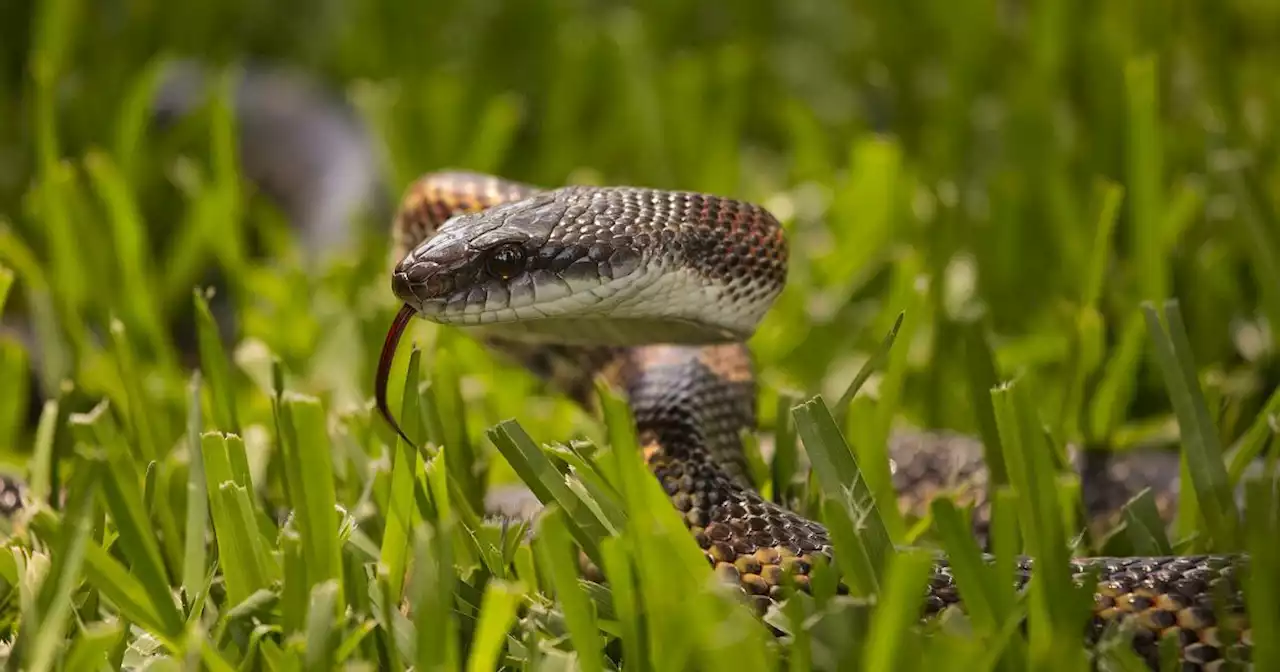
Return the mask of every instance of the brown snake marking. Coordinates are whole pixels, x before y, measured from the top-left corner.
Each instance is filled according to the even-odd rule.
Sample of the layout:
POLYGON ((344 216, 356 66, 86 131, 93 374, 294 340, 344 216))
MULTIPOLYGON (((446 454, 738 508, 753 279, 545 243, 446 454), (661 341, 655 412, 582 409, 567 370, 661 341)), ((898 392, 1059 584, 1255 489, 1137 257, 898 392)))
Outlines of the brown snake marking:
MULTIPOLYGON (((831 548, 824 527, 760 497, 747 480, 738 430, 755 427, 755 386, 751 355, 741 340, 707 345, 592 345, 589 338, 570 344, 542 340, 526 342, 489 326, 477 336, 491 349, 520 363, 582 404, 591 404, 591 378, 603 375, 627 393, 647 461, 718 575, 738 585, 761 611, 783 596, 782 575, 791 571, 804 589, 815 554, 830 557, 831 548)), ((409 302, 432 300, 462 286, 493 287, 493 279, 459 261, 458 279, 413 257, 442 228, 463 240, 469 227, 492 228, 498 221, 538 224, 537 217, 562 218, 545 224, 583 236, 582 221, 604 228, 598 235, 673 240, 677 248, 721 257, 684 257, 701 280, 712 280, 743 272, 732 263, 746 259, 775 274, 786 252, 759 251, 782 233, 767 212, 713 196, 653 190, 570 188, 550 192, 487 175, 457 172, 428 174, 409 188, 396 219, 394 291, 406 303, 387 341, 392 350, 404 323, 416 312, 409 302), (739 237, 733 246, 715 240, 717 226, 739 237)), ((1092 621, 1083 634, 1093 644, 1108 624, 1123 620, 1134 627, 1133 648, 1154 668, 1160 638, 1175 637, 1184 669, 1215 669, 1230 661, 1248 664, 1253 638, 1236 572, 1247 564, 1247 556, 1078 558, 1071 562, 1076 580, 1097 572, 1092 621), (1229 647, 1221 641, 1215 609, 1226 615, 1238 637, 1229 647), (1216 604, 1213 593, 1222 588, 1227 601, 1216 604)), ((907 433, 894 434, 890 450, 900 505, 909 512, 922 513, 929 500, 954 486, 975 505, 976 533, 982 534, 987 508, 981 446, 969 438, 907 433)), ((1078 462, 1092 519, 1111 522, 1122 504, 1142 487, 1153 487, 1167 516, 1176 497, 1177 459, 1161 464, 1146 457, 1118 457, 1102 467, 1078 462)), ((926 617, 962 601, 945 558, 935 565, 924 604, 926 617)), ((501 496, 490 500, 491 507, 530 516, 538 507, 501 496)), ((395 426, 382 394, 390 358, 385 352, 379 374, 379 410, 395 426)), ((1014 581, 1020 590, 1031 577, 1031 560, 1020 557, 1014 581)), ((525 258, 526 268, 536 268, 537 259, 525 258)), ((518 278, 519 268, 501 274, 518 278)), ((544 244, 560 244, 551 234, 544 244)))

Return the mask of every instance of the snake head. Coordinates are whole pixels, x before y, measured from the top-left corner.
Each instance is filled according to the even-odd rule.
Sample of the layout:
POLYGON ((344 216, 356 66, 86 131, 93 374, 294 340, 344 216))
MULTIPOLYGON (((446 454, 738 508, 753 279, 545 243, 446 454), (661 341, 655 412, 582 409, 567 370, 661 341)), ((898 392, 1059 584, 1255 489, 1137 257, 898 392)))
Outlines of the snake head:
POLYGON ((753 206, 697 194, 629 188, 568 187, 451 218, 404 257, 393 271, 392 287, 396 296, 428 320, 480 330, 490 335, 527 341, 626 346, 650 342, 709 343, 745 339, 782 285, 786 249, 772 219, 756 207, 751 221, 740 215, 753 206), (748 249, 752 239, 763 239, 775 246, 760 253, 748 249))
POLYGON ((439 317, 446 322, 474 323, 487 308, 498 310, 522 303, 511 299, 510 294, 530 285, 536 273, 548 270, 548 264, 540 264, 540 252, 547 248, 557 221, 563 216, 563 209, 542 195, 523 201, 499 205, 479 213, 460 214, 449 219, 432 235, 409 252, 397 265, 393 274, 393 292, 403 301, 416 307, 425 318, 439 317))

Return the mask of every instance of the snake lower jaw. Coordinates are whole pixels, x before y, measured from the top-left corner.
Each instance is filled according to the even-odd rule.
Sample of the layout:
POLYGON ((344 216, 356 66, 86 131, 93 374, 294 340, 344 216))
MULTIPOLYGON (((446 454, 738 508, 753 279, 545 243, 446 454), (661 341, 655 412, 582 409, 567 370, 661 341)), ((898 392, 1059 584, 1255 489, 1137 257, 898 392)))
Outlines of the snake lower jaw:
POLYGON ((710 345, 738 342, 744 337, 741 333, 681 319, 641 317, 633 318, 553 317, 515 321, 498 321, 476 324, 423 316, 428 320, 461 328, 478 336, 504 340, 517 340, 533 344, 538 344, 592 347, 630 347, 657 344, 710 345))

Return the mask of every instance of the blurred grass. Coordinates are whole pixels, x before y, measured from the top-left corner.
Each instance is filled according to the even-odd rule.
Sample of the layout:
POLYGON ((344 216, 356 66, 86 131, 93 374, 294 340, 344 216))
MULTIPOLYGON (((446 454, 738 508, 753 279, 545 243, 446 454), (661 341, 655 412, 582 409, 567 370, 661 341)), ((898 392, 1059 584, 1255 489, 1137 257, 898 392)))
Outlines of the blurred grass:
MULTIPOLYGON (((965 511, 938 504, 927 535, 957 557, 957 582, 984 607, 922 642, 901 631, 925 561, 884 547, 907 534, 885 487, 882 441, 898 421, 981 434, 1002 477, 991 534, 998 572, 1023 545, 1057 566, 1065 561, 1064 501, 1075 486, 1028 446, 1069 443, 1117 451, 1148 442, 1184 445, 1191 481, 1176 530, 1150 529, 1150 500, 1139 498, 1126 511, 1132 548, 1252 549, 1262 561, 1277 530, 1273 475, 1242 477, 1251 508, 1237 525, 1228 488, 1242 481, 1240 458, 1276 453, 1280 259, 1276 62, 1280 55, 1280 8, 1260 0, 1160 3, 830 2, 624 3, 551 0, 536 3, 288 2, 102 3, 56 0, 0 5, 0 460, 43 497, 70 484, 67 502, 16 525, 0 558, 0 620, 12 666, 201 661, 210 668, 355 663, 447 669, 492 663, 567 665, 581 641, 609 643, 575 661, 581 667, 721 665, 831 669, 855 661, 904 669, 934 661, 1018 670, 1028 661, 1074 669, 1067 586, 1046 582, 1028 606, 1015 603, 968 545, 965 511), (272 189, 271 169, 310 174, 251 113, 237 77, 274 62, 302 68, 350 102, 374 130, 385 206, 418 172, 458 166, 551 186, 571 181, 705 189, 762 202, 785 222, 793 251, 789 286, 750 344, 760 361, 762 442, 774 441, 763 490, 833 524, 838 547, 862 551, 838 564, 880 603, 824 594, 818 569, 814 591, 766 618, 790 635, 781 647, 717 584, 657 491, 639 477, 623 409, 612 402, 603 423, 451 331, 415 323, 408 376, 391 394, 410 435, 429 439, 421 452, 394 440, 370 411, 373 363, 395 303, 386 287, 386 207, 349 223, 361 235, 323 265, 308 259, 312 222, 272 189), (558 505, 543 546, 528 549, 476 514, 486 486, 521 478, 558 505), (153 116, 169 57, 235 65, 209 81, 210 102, 177 120, 153 116), (797 435, 843 473, 850 481, 813 483, 795 449, 797 435), (562 566, 582 546, 611 580, 607 591, 562 566), (1141 309, 1174 297, 1180 317, 1164 337, 1141 309), (433 620, 409 621, 397 608, 406 601, 433 620), (1039 625, 1024 635, 1011 626, 1023 611, 1039 625), (841 400, 828 422, 816 395, 841 400)), ((1280 623, 1266 573, 1251 583, 1257 628, 1280 623)), ((1260 646, 1254 665, 1280 668, 1274 647, 1260 646)))

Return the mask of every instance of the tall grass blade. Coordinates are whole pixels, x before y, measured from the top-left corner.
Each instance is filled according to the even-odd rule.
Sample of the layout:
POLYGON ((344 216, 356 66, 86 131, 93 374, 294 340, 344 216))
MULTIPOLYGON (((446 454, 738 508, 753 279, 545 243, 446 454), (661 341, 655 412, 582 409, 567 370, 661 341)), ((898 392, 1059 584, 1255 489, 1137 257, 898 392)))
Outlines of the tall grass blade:
POLYGON ((86 474, 76 480, 60 535, 53 550, 51 566, 41 585, 37 610, 29 611, 22 625, 18 647, 26 661, 25 669, 41 672, 52 669, 63 643, 67 625, 73 610, 72 597, 79 583, 87 548, 92 543, 90 535, 93 525, 93 504, 98 486, 98 476, 89 469, 86 474))
POLYGON ((1177 304, 1171 301, 1164 305, 1166 329, 1152 304, 1144 304, 1143 308, 1156 357, 1162 371, 1169 397, 1178 418, 1183 447, 1184 475, 1189 473, 1199 509, 1208 523, 1207 531, 1223 549, 1239 548, 1239 514, 1230 488, 1219 437, 1210 417, 1200 385, 1177 304))
POLYGON ((879 503, 886 501, 893 502, 896 511, 896 498, 887 493, 874 492, 863 477, 860 467, 820 395, 793 409, 798 433, 812 462, 824 495, 839 502, 846 502, 856 514, 860 530, 859 534, 872 570, 878 574, 883 571, 885 561, 893 552, 893 540, 881 513, 887 509, 879 503))
POLYGON ((481 605, 480 618, 467 667, 468 672, 485 672, 496 669, 507 642, 507 632, 516 617, 516 609, 520 596, 520 590, 516 587, 500 581, 492 581, 486 587, 481 605))
POLYGON ((304 669, 321 670, 333 669, 335 661, 336 635, 334 631, 335 621, 340 601, 340 584, 335 580, 323 580, 312 587, 307 622, 307 633, 304 660, 304 669))
POLYGON ((926 551, 910 551, 896 554, 887 568, 885 587, 874 613, 863 659, 865 670, 909 669, 916 661, 921 649, 915 627, 918 617, 919 600, 924 591, 933 562, 931 554, 926 551))
POLYGON ((191 377, 188 387, 189 402, 186 441, 190 457, 188 466, 187 499, 182 585, 185 597, 189 602, 197 599, 203 590, 207 556, 207 540, 209 517, 208 484, 206 480, 204 465, 203 440, 201 436, 202 419, 201 410, 201 375, 196 371, 191 377))
MULTIPOLYGON (((339 517, 334 483, 332 453, 325 415, 319 399, 286 392, 282 400, 282 414, 285 440, 283 446, 286 471, 297 474, 296 487, 292 492, 293 516, 302 536, 309 592, 326 581, 339 581, 342 575, 342 559, 338 536, 339 517)), ((335 599, 339 605, 345 604, 341 584, 337 582, 335 599)))
MULTIPOLYGON (((456 642, 458 622, 453 613, 455 577, 449 538, 446 528, 437 528, 426 522, 416 525, 414 532, 414 575, 411 589, 415 615, 414 626, 416 659, 415 669, 444 671, 459 669, 460 663, 456 642)), ((498 619, 502 627, 502 636, 514 612, 509 615, 486 611, 490 605, 482 603, 481 618, 498 619)), ((492 598, 486 591, 485 600, 503 599, 507 593, 492 598)), ((481 628, 492 626, 482 621, 481 628)), ((491 647, 492 642, 486 642, 484 646, 491 647)))
POLYGON ((117 544, 147 593, 153 611, 161 620, 165 634, 175 634, 182 629, 182 621, 171 592, 168 571, 163 561, 154 527, 146 514, 138 466, 111 419, 106 402, 102 402, 91 413, 72 416, 70 422, 92 432, 103 452, 94 458, 95 468, 103 469, 103 493, 107 508, 119 536, 117 544))
MULTIPOLYGON (((413 504, 414 483, 421 459, 415 447, 404 444, 399 438, 393 438, 389 447, 392 459, 388 499, 385 504, 385 524, 380 553, 380 562, 388 572, 387 579, 392 593, 383 599, 397 601, 402 594, 403 584, 407 562, 411 531, 419 519, 419 515, 413 504)), ((403 390, 401 421, 408 436, 418 441, 421 435, 418 425, 412 420, 420 416, 410 411, 417 408, 418 379, 420 351, 414 347, 410 357, 403 390)))
POLYGON ((196 315, 198 344, 202 373, 208 382, 207 390, 211 399, 213 425, 224 432, 240 434, 241 430, 236 407, 234 390, 227 356, 220 338, 218 328, 205 295, 197 289, 193 294, 196 315))
POLYGON ((561 606, 577 656, 578 665, 585 672, 598 672, 603 669, 600 652, 603 647, 600 637, 593 605, 581 589, 576 570, 577 554, 562 511, 553 506, 545 510, 539 517, 536 542, 541 566, 550 573, 558 601, 561 606))

